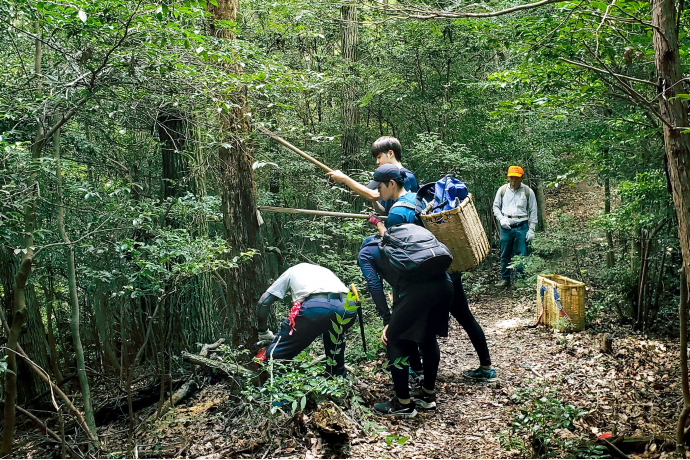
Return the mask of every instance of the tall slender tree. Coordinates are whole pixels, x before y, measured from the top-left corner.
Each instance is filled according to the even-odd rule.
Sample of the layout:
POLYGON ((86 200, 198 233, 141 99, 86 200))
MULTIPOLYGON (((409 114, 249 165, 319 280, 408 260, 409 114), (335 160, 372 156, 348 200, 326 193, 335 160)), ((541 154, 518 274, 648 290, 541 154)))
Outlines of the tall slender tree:
MULTIPOLYGON (((243 251, 259 248, 259 224, 257 216, 256 188, 252 166, 251 122, 247 100, 246 88, 236 88, 229 94, 219 94, 223 106, 231 107, 220 111, 221 144, 219 148, 220 170, 220 186, 224 229, 226 238, 234 252, 233 256, 243 251)), ((229 324, 229 334, 234 345, 248 345, 256 340, 256 331, 255 304, 265 284, 265 260, 262 254, 256 254, 252 264, 244 263, 229 271, 226 278, 226 305, 229 324)), ((213 19, 210 28, 211 35, 228 40, 235 40, 235 32, 227 26, 236 22, 239 5, 239 0, 218 0, 217 6, 209 2, 208 7, 213 19)), ((226 66, 226 72, 236 75, 242 74, 242 65, 234 64, 226 66)))
POLYGON ((358 167, 357 154, 359 147, 358 129, 359 119, 359 112, 357 92, 355 63, 358 59, 358 49, 359 43, 357 13, 356 3, 352 2, 341 5, 341 52, 346 72, 344 76, 342 90, 342 116, 343 130, 341 146, 344 169, 358 167))

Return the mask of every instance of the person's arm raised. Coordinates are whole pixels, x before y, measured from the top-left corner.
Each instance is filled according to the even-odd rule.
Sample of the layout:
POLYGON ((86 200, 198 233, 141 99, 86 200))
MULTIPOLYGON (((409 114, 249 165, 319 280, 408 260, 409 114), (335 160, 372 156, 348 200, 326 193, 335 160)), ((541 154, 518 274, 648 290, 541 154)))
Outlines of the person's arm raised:
POLYGON ((375 201, 381 199, 378 190, 372 190, 354 180, 339 170, 335 170, 326 174, 336 182, 343 183, 357 194, 370 201, 375 201))

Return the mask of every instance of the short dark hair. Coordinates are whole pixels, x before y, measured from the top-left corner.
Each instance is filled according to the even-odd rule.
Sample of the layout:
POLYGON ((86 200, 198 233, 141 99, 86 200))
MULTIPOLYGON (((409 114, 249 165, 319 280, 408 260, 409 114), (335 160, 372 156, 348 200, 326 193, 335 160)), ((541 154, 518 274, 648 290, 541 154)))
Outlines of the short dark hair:
POLYGON ((380 153, 385 152, 392 150, 397 161, 401 161, 401 156, 402 150, 401 145, 398 139, 394 137, 388 136, 383 136, 379 138, 372 144, 371 151, 372 156, 376 158, 380 153))

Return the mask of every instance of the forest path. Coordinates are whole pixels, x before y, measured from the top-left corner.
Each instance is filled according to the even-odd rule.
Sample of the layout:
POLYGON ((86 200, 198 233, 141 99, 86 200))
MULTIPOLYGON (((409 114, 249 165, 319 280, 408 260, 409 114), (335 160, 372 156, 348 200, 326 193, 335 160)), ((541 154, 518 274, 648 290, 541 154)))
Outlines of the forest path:
MULTIPOLYGON (((500 289, 492 285, 498 281, 498 262, 495 257, 485 262, 473 276, 481 276, 484 287, 480 295, 469 295, 470 308, 484 330, 499 380, 495 383, 476 383, 462 378, 462 371, 478 366, 477 356, 467 335, 453 318, 449 338, 440 339, 441 361, 437 392, 438 406, 436 412, 421 412, 417 418, 406 420, 376 417, 386 431, 370 439, 354 441, 351 452, 352 457, 373 457, 500 458, 538 455, 527 446, 523 452, 501 448, 499 434, 506 434, 513 420, 524 406, 510 398, 520 389, 525 389, 535 400, 552 392, 560 401, 591 413, 575 425, 573 432, 560 432, 555 435, 565 439, 573 435, 587 437, 606 432, 629 436, 646 436, 673 439, 675 423, 682 407, 677 365, 678 343, 668 337, 652 339, 614 323, 615 312, 606 312, 603 320, 579 333, 561 334, 544 327, 525 328, 536 321, 536 289, 532 286, 519 289, 500 289), (614 336, 613 354, 601 354, 598 335, 603 331, 614 336), (384 442, 389 434, 409 438, 403 445, 384 442)), ((549 218, 555 221, 559 212, 575 217, 575 225, 583 225, 600 207, 602 194, 598 187, 584 184, 562 189, 551 189, 547 195, 549 218)), ((390 396, 389 377, 379 372, 374 379, 367 381, 369 404, 390 396)), ((649 447, 656 452, 644 456, 663 457, 660 446, 649 447)))
MULTIPOLYGON (((510 292, 506 291, 493 296, 483 295, 470 304, 475 316, 484 329, 499 379, 497 383, 477 383, 463 379, 462 370, 478 366, 477 356, 465 332, 453 318, 449 337, 440 340, 441 364, 437 387, 437 411, 419 411, 418 417, 408 420, 377 417, 378 422, 387 430, 369 441, 353 444, 351 455, 355 457, 433 457, 437 458, 504 457, 506 452, 499 445, 497 434, 509 423, 510 415, 506 409, 515 388, 534 383, 536 376, 524 366, 528 366, 540 373, 545 371, 544 353, 550 347, 542 345, 541 335, 549 339, 550 334, 535 330, 520 329, 518 323, 526 323, 534 315, 525 313, 521 299, 513 300, 510 292), (408 438, 404 445, 388 445, 384 439, 390 434, 408 438)), ((371 403, 390 396, 389 376, 377 374, 375 379, 368 381, 371 403)))
MULTIPOLYGON (((519 450, 508 451, 500 446, 498 435, 507 431, 520 406, 510 398, 520 388, 531 389, 537 398, 547 394, 546 387, 556 390, 556 397, 563 402, 592 412, 573 431, 574 435, 590 436, 594 433, 612 432, 628 436, 650 436, 672 439, 675 422, 680 411, 679 373, 676 366, 678 346, 671 340, 650 340, 621 328, 608 330, 614 337, 614 354, 601 354, 596 331, 590 329, 579 333, 559 334, 542 327, 535 329, 521 327, 535 320, 535 297, 508 291, 491 296, 482 295, 470 304, 479 323, 483 326, 499 379, 497 383, 476 383, 463 379, 461 371, 478 365, 476 354, 466 334, 454 319, 449 339, 441 339, 442 361, 437 389, 438 407, 435 412, 423 412, 415 419, 403 420, 378 417, 378 421, 388 433, 408 438, 404 445, 385 443, 386 432, 366 441, 353 443, 351 455, 355 457, 391 457, 482 458, 520 456, 519 450)), ((378 373, 376 380, 367 382, 371 393, 381 399, 390 394, 388 377, 378 373)), ((561 432, 564 438, 571 435, 567 432, 561 432)))
MULTIPOLYGON (((626 327, 614 324, 615 313, 609 312, 583 332, 559 335, 546 328, 524 328, 536 319, 536 290, 533 286, 507 290, 494 287, 498 279, 498 262, 494 255, 472 273, 468 288, 479 286, 479 293, 468 292, 471 309, 484 330, 499 379, 497 383, 476 383, 462 379, 462 370, 478 366, 476 354, 464 330, 452 318, 450 336, 440 340, 441 364, 437 388, 438 409, 421 413, 415 419, 395 419, 371 414, 376 426, 365 431, 352 425, 349 449, 335 453, 330 446, 295 428, 295 418, 289 415, 259 421, 234 418, 248 402, 228 393, 227 382, 209 386, 177 409, 174 424, 150 432, 151 444, 169 443, 174 457, 226 457, 257 458, 267 457, 324 458, 348 456, 353 458, 504 458, 538 455, 527 446, 523 451, 507 450, 500 445, 499 434, 508 432, 511 422, 524 406, 511 397, 522 388, 533 401, 552 392, 558 400, 591 413, 579 421, 572 432, 561 432, 555 436, 592 438, 592 433, 612 432, 628 436, 650 436, 672 439, 675 422, 681 408, 677 342, 668 337, 650 339, 626 327), (597 334, 608 332, 614 337, 613 354, 601 354, 597 334), (407 438, 403 445, 397 443, 395 436, 407 438)), ((556 220, 559 211, 575 217, 575 225, 583 225, 601 204, 599 188, 582 185, 549 191, 547 197, 549 218, 556 220)), ((364 400, 363 405, 371 409, 374 403, 391 397, 390 375, 381 371, 384 356, 380 352, 375 359, 359 362, 355 392, 364 400)), ((657 457, 666 455, 658 445, 655 452, 645 456, 657 457)))

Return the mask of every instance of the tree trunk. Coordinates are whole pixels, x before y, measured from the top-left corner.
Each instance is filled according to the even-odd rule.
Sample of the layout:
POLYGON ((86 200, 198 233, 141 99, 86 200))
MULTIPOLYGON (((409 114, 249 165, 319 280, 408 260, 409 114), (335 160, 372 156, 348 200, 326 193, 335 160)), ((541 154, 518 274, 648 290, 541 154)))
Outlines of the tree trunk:
POLYGON ((357 160, 357 153, 359 146, 358 132, 357 128, 359 123, 359 109, 357 99, 357 87, 355 83, 356 77, 354 65, 358 58, 358 34, 357 7, 355 3, 341 6, 341 50, 346 70, 342 91, 342 106, 343 132, 341 145, 343 158, 343 169, 354 169, 360 164, 357 160))
MULTIPOLYGON (((683 265, 687 271, 690 267, 690 141, 687 133, 683 133, 688 128, 688 109, 683 100, 675 98, 678 94, 687 92, 679 82, 683 78, 680 59, 675 15, 676 11, 674 0, 651 0, 653 32, 653 42, 657 75, 658 90, 664 92, 658 97, 660 114, 666 122, 663 127, 665 148, 668 163, 674 202, 678 220, 678 232, 683 259, 683 265)), ((687 284, 690 277, 686 277, 687 284)))
POLYGON ((51 369, 56 380, 56 384, 59 386, 62 384, 63 376, 59 365, 56 342, 54 332, 53 321, 54 311, 53 304, 55 300, 53 285, 53 271, 51 265, 48 268, 48 279, 49 285, 44 290, 46 299, 47 337, 48 343, 49 345, 51 369))
POLYGON ((679 314, 680 324, 680 357, 681 379, 681 387, 683 398, 683 407, 677 424, 676 435, 676 452, 683 454, 684 459, 686 450, 685 445, 685 429, 686 423, 690 414, 690 386, 688 376, 688 341, 687 318, 687 299, 688 295, 686 269, 681 267, 681 277, 679 314))
MULTIPOLYGON (((4 417, 4 424, 0 449, 0 456, 9 457, 12 451, 15 423, 15 411, 17 392, 17 372, 16 351, 18 347, 18 341, 26 314, 26 297, 25 293, 26 283, 30 275, 34 256, 34 234, 36 218, 35 213, 35 201, 38 189, 37 174, 38 167, 34 167, 29 176, 29 187, 27 200, 24 209, 24 250, 21 262, 14 278, 13 295, 14 299, 12 315, 12 322, 7 342, 8 354, 4 393, 5 398, 4 417)), ((40 75, 41 73, 42 43, 40 39, 40 28, 37 24, 37 37, 35 41, 35 53, 34 70, 38 83, 37 93, 40 97, 42 92, 40 75)), ((40 123, 32 153, 32 159, 35 163, 40 156, 41 142, 44 132, 40 123)))
POLYGON ((542 231, 546 230, 545 211, 545 196, 543 188, 543 182, 540 178, 536 178, 533 183, 533 188, 535 193, 535 197, 537 202, 537 211, 538 219, 537 230, 542 231))
MULTIPOLYGON (((230 97, 233 108, 227 110, 220 114, 220 119, 223 141, 219 150, 220 164, 222 212, 226 237, 233 251, 231 257, 243 251, 258 247, 259 226, 257 216, 256 188, 252 167, 252 146, 249 139, 251 127, 246 96, 246 88, 241 88, 230 97)), ((252 263, 242 263, 236 268, 229 271, 226 277, 227 290, 226 294, 231 344, 249 346, 257 339, 255 305, 265 285, 265 257, 259 254, 253 257, 252 263)), ((239 6, 239 0, 219 0, 216 7, 209 1, 208 6, 214 20, 210 28, 212 34, 220 38, 231 39, 235 38, 231 30, 216 27, 216 21, 235 22, 239 6)), ((231 73, 239 74, 243 71, 238 65, 227 69, 231 73)))
POLYGON ((99 338, 103 346, 104 353, 106 360, 118 374, 121 372, 121 366, 113 348, 111 337, 108 326, 108 305, 107 296, 98 287, 94 296, 94 312, 99 338))
MULTIPOLYGON (((606 237, 608 246, 608 250, 606 254, 606 262, 607 268, 613 268, 615 264, 614 245, 611 231, 607 230, 606 233, 606 237)), ((604 181, 605 203, 605 207, 604 212, 607 216, 611 211, 611 197, 610 180, 607 176, 604 181)))
MULTIPOLYGON (((41 309, 37 300, 34 286, 29 284, 24 287, 24 296, 26 309, 22 331, 18 339, 18 344, 27 351, 37 365, 47 370, 50 362, 47 350, 45 326, 43 322, 41 309)), ((14 294, 15 278, 19 266, 19 262, 9 249, 3 248, 0 251, 0 286, 3 291, 2 306, 8 318, 13 318, 15 309, 14 304, 14 294)), ((17 386, 22 389, 18 397, 18 402, 26 402, 45 392, 49 388, 39 376, 32 372, 26 361, 19 359, 17 363, 17 386)))
POLYGON ((65 212, 65 206, 60 154, 60 130, 58 129, 54 136, 54 157, 56 161, 56 168, 57 186, 59 198, 59 206, 57 220, 60 234, 65 244, 67 264, 67 272, 71 311, 70 325, 75 353, 78 379, 80 384, 84 409, 84 416, 87 426, 93 437, 97 437, 97 433, 87 374, 85 367, 85 358, 80 333, 80 307, 78 298, 74 248, 66 232, 64 216, 65 212))
POLYGON ((157 118, 157 124, 160 142, 161 142, 162 164, 163 188, 163 198, 174 197, 178 197, 184 194, 188 190, 192 184, 188 177, 188 163, 182 152, 186 142, 187 120, 180 114, 173 112, 160 112, 157 118))

